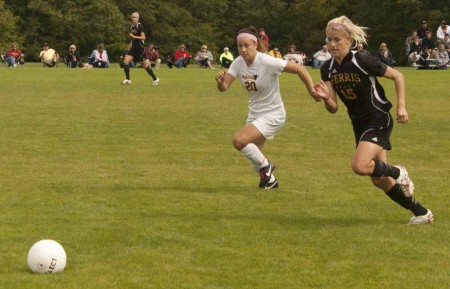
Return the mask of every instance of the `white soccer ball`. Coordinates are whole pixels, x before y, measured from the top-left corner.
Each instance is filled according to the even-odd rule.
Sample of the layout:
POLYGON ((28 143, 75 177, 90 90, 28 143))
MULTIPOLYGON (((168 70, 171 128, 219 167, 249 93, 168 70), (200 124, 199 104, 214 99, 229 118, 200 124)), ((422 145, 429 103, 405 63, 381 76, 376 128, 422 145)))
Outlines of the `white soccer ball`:
POLYGON ((37 242, 31 247, 29 251, 27 260, 29 268, 32 272, 37 273, 55 273, 62 272, 66 265, 66 254, 64 248, 57 242, 53 240, 42 240, 37 242))

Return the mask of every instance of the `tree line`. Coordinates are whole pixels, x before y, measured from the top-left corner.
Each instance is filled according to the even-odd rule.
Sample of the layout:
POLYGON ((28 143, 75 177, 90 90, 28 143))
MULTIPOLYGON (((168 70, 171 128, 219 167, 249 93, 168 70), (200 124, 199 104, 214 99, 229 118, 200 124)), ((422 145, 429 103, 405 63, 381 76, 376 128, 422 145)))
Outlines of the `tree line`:
POLYGON ((398 63, 407 62, 404 55, 405 41, 413 29, 418 29, 422 20, 427 20, 434 36, 441 20, 450 21, 450 0, 318 0, 312 1, 290 0, 154 0, 150 1, 122 0, 0 0, 0 52, 4 53, 10 46, 12 42, 17 42, 26 55, 26 61, 36 61, 43 42, 48 42, 50 46, 60 53, 64 53, 73 42, 84 55, 88 55, 99 43, 104 43, 112 60, 117 59, 125 50, 129 42, 128 31, 131 13, 138 11, 147 37, 147 44, 151 42, 158 46, 163 55, 171 53, 182 43, 186 45, 188 52, 195 53, 203 43, 217 56, 226 45, 236 56, 237 51, 235 41, 236 32, 247 26, 264 27, 270 38, 271 47, 276 46, 285 54, 289 44, 293 44, 310 56, 324 45, 326 23, 334 17, 345 15, 361 26, 369 27, 369 51, 374 54, 382 41, 387 43, 398 63))

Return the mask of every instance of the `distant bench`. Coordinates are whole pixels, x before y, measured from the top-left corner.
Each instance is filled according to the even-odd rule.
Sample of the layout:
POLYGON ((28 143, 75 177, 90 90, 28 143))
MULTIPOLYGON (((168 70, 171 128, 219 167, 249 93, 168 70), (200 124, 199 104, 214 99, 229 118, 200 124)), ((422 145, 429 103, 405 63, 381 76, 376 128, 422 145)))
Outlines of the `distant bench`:
MULTIPOLYGON (((414 67, 416 69, 424 70, 429 69, 429 70, 438 69, 438 67, 436 63, 436 59, 427 59, 427 66, 421 65, 416 64, 414 67)), ((450 64, 447 64, 447 67, 450 68, 450 64)))

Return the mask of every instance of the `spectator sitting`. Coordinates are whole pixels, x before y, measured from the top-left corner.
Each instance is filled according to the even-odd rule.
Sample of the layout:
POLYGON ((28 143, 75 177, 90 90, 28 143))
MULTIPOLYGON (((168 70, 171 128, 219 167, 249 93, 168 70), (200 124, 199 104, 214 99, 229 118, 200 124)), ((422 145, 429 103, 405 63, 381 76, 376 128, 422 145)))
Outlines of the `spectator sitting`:
POLYGON ((447 64, 448 65, 450 61, 450 59, 449 55, 445 49, 445 47, 443 43, 441 43, 438 47, 438 49, 435 55, 437 64, 439 69, 443 70, 447 70, 448 68, 447 64))
POLYGON ((104 46, 101 42, 99 45, 98 43, 97 49, 92 51, 90 58, 89 64, 90 64, 95 68, 109 68, 109 60, 107 52, 104 48, 104 46))
POLYGON ((260 28, 259 27, 258 32, 260 36, 259 40, 263 43, 262 48, 263 46, 263 51, 259 51, 263 53, 268 53, 269 51, 269 46, 270 48, 269 41, 269 37, 266 33, 264 28, 260 28))
POLYGON ((410 47, 412 43, 413 43, 415 38, 418 37, 417 32, 417 30, 413 30, 411 33, 411 35, 407 37, 405 41, 406 51, 406 55, 409 55, 410 53, 410 47))
POLYGON ((282 58, 287 61, 296 63, 303 66, 304 60, 306 57, 304 54, 304 53, 297 51, 296 46, 292 44, 293 45, 289 45, 287 54, 282 58))
POLYGON ((64 59, 65 64, 70 68, 83 67, 84 67, 82 63, 81 64, 81 59, 79 51, 76 50, 76 46, 75 44, 71 44, 67 53, 64 59))
POLYGON ((432 58, 429 56, 431 56, 430 49, 426 46, 424 46, 421 53, 419 55, 420 57, 418 61, 417 62, 418 65, 425 68, 429 68, 429 65, 432 58))
POLYGON ((357 51, 362 54, 368 56, 370 56, 371 55, 368 50, 365 49, 363 44, 362 43, 358 43, 357 46, 357 51))
POLYGON ((161 61, 160 56, 160 54, 158 48, 153 45, 155 44, 149 44, 146 50, 145 51, 145 55, 149 64, 152 68, 158 69, 160 66, 161 61))
POLYGON ((409 61, 411 62, 414 67, 420 58, 420 54, 422 51, 422 44, 421 40, 417 37, 413 39, 415 40, 414 41, 410 46, 410 53, 408 57, 409 61))
MULTIPOLYGON (((191 56, 186 50, 186 46, 183 44, 181 44, 175 52, 174 54, 173 61, 173 65, 177 67, 178 69, 183 67, 186 68, 189 63, 191 56)), ((168 61, 169 68, 172 68, 171 65, 170 66, 168 61)))
POLYGON ((435 57, 435 53, 434 50, 436 47, 436 43, 434 39, 432 39, 432 33, 431 31, 427 31, 426 36, 423 40, 422 38, 422 46, 425 47, 429 48, 430 52, 430 58, 434 58, 435 57))
POLYGON ((207 46, 206 45, 202 45, 201 48, 201 50, 197 52, 194 58, 195 61, 197 61, 200 67, 200 68, 204 68, 215 69, 214 66, 213 67, 211 63, 213 60, 213 56, 211 52, 207 50, 207 46))
POLYGON ((224 47, 223 52, 220 56, 219 59, 221 63, 221 67, 225 68, 229 68, 231 64, 234 60, 234 58, 231 52, 229 52, 229 48, 228 47, 224 47))
POLYGON ((443 42, 445 35, 446 34, 450 34, 450 26, 448 25, 447 25, 446 21, 442 21, 441 24, 437 30, 436 35, 436 39, 438 43, 439 44, 443 42))
POLYGON ((449 55, 450 57, 450 38, 449 34, 447 34, 444 36, 443 45, 444 43, 444 48, 447 52, 449 55))
POLYGON ((322 50, 317 51, 313 56, 313 68, 315 68, 319 69, 323 64, 324 63, 331 58, 331 54, 329 53, 328 48, 325 44, 322 49, 322 50))
POLYGON ((17 62, 18 63, 24 62, 23 61, 23 55, 21 51, 17 49, 19 48, 18 47, 17 43, 13 43, 10 50, 7 52, 4 58, 8 65, 8 67, 9 67, 13 68, 18 66, 17 62))
POLYGON ((421 26, 417 31, 417 36, 421 39, 425 38, 426 36, 426 32, 429 30, 427 25, 427 21, 425 20, 423 20, 421 24, 421 26))
POLYGON ((390 51, 387 47, 386 43, 382 42, 384 43, 381 43, 380 48, 376 55, 374 56, 381 62, 382 62, 391 67, 394 67, 395 65, 395 61, 390 51))
POLYGON ((54 49, 50 48, 49 47, 48 43, 44 43, 43 46, 43 50, 40 52, 39 57, 41 61, 42 63, 43 61, 44 66, 49 67, 56 67, 57 63, 59 59, 59 55, 54 49))
POLYGON ((273 47, 275 48, 269 51, 269 55, 274 57, 277 58, 281 59, 283 58, 277 47, 273 47))

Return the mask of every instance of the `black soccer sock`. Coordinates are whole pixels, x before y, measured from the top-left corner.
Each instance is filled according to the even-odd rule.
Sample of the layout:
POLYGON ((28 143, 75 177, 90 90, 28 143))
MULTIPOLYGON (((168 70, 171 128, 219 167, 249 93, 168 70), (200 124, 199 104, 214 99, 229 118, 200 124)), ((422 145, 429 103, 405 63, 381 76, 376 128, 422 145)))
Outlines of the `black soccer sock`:
POLYGON ((427 213, 427 209, 422 206, 419 202, 412 197, 406 197, 403 192, 399 184, 395 184, 386 194, 395 202, 402 206, 404 208, 409 210, 413 212, 415 216, 424 215, 427 213))
POLYGON ((124 65, 124 70, 126 77, 127 80, 130 80, 130 70, 129 65, 124 65))
POLYGON ((376 177, 388 176, 393 178, 396 179, 398 178, 400 174, 400 170, 396 167, 391 166, 379 160, 374 160, 375 166, 374 165, 374 170, 371 176, 376 177))
POLYGON ((154 73, 151 67, 149 65, 146 69, 146 70, 148 73, 153 79, 154 80, 158 79, 157 78, 154 73))

